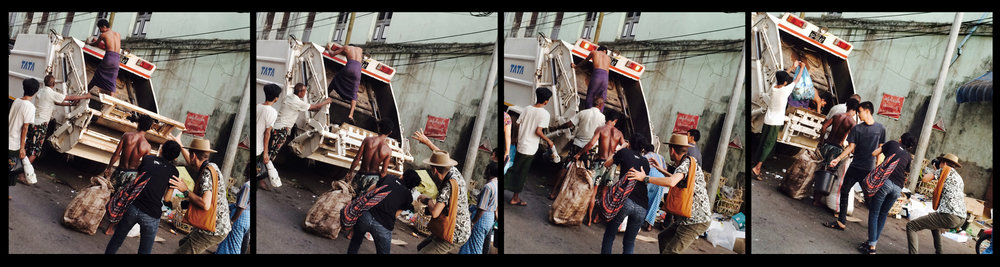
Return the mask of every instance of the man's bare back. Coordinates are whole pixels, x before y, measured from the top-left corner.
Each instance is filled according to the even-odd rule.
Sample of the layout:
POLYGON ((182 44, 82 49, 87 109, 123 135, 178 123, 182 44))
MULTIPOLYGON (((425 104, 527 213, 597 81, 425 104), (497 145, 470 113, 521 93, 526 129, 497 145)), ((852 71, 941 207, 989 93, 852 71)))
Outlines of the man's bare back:
POLYGON ((104 42, 106 51, 111 51, 119 54, 120 48, 120 44, 121 40, 120 35, 116 32, 108 30, 100 34, 99 40, 104 42))
POLYGON ((118 167, 125 169, 137 169, 143 156, 149 154, 151 147, 147 140, 136 132, 128 132, 123 135, 120 142, 123 142, 120 160, 118 167))
POLYGON ((349 60, 353 60, 359 62, 363 60, 363 49, 359 47, 347 45, 340 46, 335 49, 332 48, 334 44, 331 44, 329 50, 331 50, 330 55, 334 56, 338 54, 343 54, 349 60))
POLYGON ((846 138, 852 128, 855 124, 853 117, 847 113, 843 113, 835 116, 831 118, 832 122, 832 129, 828 138, 828 143, 838 146, 840 146, 846 138))
POLYGON ((610 66, 610 58, 608 54, 603 51, 592 51, 589 57, 593 59, 594 68, 597 69, 609 70, 610 66))
POLYGON ((386 137, 375 136, 365 138, 361 145, 363 148, 360 172, 373 174, 374 173, 379 173, 382 177, 389 167, 387 165, 391 156, 392 149, 385 140, 386 137))
POLYGON ((595 136, 599 138, 598 145, 598 158, 604 160, 610 159, 616 151, 616 147, 624 142, 623 134, 615 127, 608 125, 599 126, 595 131, 595 136))

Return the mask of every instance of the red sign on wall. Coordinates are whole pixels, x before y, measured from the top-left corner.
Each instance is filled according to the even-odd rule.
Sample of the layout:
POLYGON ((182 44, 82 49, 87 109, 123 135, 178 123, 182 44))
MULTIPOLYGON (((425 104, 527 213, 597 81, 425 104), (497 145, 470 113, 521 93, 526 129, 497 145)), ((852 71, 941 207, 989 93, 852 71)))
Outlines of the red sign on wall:
POLYGON ((210 116, 189 112, 187 112, 187 116, 185 120, 185 133, 196 136, 204 137, 208 122, 210 116))
POLYGON ((898 120, 900 117, 901 111, 904 101, 904 97, 896 96, 883 93, 882 101, 879 107, 877 114, 889 117, 898 120))
POLYGON ((695 115, 691 115, 682 113, 679 113, 675 122, 675 126, 672 132, 673 133, 686 134, 688 130, 692 129, 696 129, 698 124, 699 116, 695 115))
POLYGON ((424 133, 427 137, 432 139, 436 139, 440 141, 444 141, 447 133, 448 125, 451 119, 437 117, 428 115, 427 122, 424 129, 424 133))

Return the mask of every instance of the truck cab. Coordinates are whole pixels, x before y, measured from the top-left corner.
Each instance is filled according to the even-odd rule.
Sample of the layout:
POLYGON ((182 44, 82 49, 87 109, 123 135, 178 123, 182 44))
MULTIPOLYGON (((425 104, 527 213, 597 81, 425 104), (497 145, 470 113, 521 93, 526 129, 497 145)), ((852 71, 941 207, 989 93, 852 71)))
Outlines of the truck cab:
MULTIPOLYGON (((582 38, 573 43, 557 40, 551 40, 540 36, 536 38, 506 38, 504 57, 504 104, 508 106, 512 116, 517 116, 522 112, 524 107, 534 104, 535 88, 546 87, 553 91, 553 96, 545 109, 550 113, 551 121, 548 127, 555 127, 568 121, 577 113, 585 109, 585 101, 592 68, 592 64, 582 61, 592 52, 600 46, 582 38), (572 64, 579 65, 576 69, 572 68, 572 64)), ((615 53, 610 53, 612 57, 605 108, 619 111, 622 116, 616 126, 627 138, 634 133, 643 134, 650 142, 658 143, 659 139, 654 133, 649 117, 640 75, 646 70, 643 65, 615 53)), ((574 138, 571 130, 565 129, 558 131, 549 131, 547 135, 559 149, 574 138)))
MULTIPOLYGON (((118 145, 119 139, 124 132, 135 131, 137 124, 126 119, 131 115, 146 114, 157 120, 147 133, 146 138, 152 147, 151 153, 155 153, 174 129, 185 130, 184 125, 177 121, 157 114, 157 103, 150 79, 157 66, 131 53, 122 52, 116 92, 112 95, 99 93, 73 107, 57 107, 53 112, 49 141, 56 151, 103 163, 108 162, 118 145)), ((41 83, 46 75, 52 74, 56 79, 55 90, 68 95, 79 95, 88 93, 87 85, 106 50, 85 43, 73 37, 64 37, 54 33, 46 34, 20 34, 9 57, 9 99, 23 97, 22 80, 32 77, 41 83)))
POLYGON ((763 118, 770 101, 770 89, 776 81, 775 73, 791 66, 793 60, 800 60, 808 64, 816 93, 827 103, 821 109, 811 108, 788 107, 786 111, 786 121, 779 134, 777 142, 801 148, 816 149, 819 145, 819 132, 829 110, 834 105, 846 102, 855 91, 848 56, 853 50, 852 44, 828 32, 826 28, 815 25, 786 12, 779 18, 763 12, 752 13, 751 57, 751 131, 760 134, 763 124, 763 118))
POLYGON ((396 122, 397 128, 389 137, 388 141, 393 150, 389 174, 402 175, 404 163, 413 159, 409 152, 408 140, 403 137, 397 109, 390 81, 395 73, 395 69, 367 56, 362 63, 362 77, 360 82, 354 119, 357 125, 346 123, 351 101, 342 99, 337 94, 326 91, 334 75, 344 67, 347 59, 342 55, 330 56, 320 44, 290 40, 257 40, 257 104, 264 101, 263 86, 272 83, 282 88, 282 93, 274 107, 278 111, 284 98, 294 97, 294 85, 302 82, 306 87, 306 103, 314 104, 329 96, 334 100, 327 108, 316 111, 307 111, 299 115, 290 135, 288 147, 297 156, 348 169, 364 138, 378 135, 376 131, 379 120, 387 118, 396 122))

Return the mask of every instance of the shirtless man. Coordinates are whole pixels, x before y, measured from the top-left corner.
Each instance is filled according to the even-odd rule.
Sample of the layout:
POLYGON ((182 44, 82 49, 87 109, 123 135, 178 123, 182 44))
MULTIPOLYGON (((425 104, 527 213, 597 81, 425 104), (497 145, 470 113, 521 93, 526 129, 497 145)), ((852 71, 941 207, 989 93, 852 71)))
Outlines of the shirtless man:
MULTIPOLYGON (((827 132, 826 128, 830 127, 829 135, 822 143, 820 147, 820 152, 824 159, 821 166, 828 167, 829 162, 842 153, 844 148, 842 144, 845 140, 851 129, 856 123, 854 119, 858 111, 859 101, 852 97, 846 103, 847 112, 838 114, 830 118, 825 120, 820 131, 820 136, 822 136, 827 132)), ((819 192, 815 192, 813 205, 824 206, 821 202, 822 197, 819 192)), ((831 170, 836 170, 838 166, 830 167, 831 170)))
POLYGON ((342 99, 352 101, 348 118, 352 125, 354 122, 353 115, 356 105, 356 101, 361 75, 361 62, 363 59, 363 49, 353 46, 345 45, 334 48, 335 44, 330 44, 327 48, 331 57, 341 54, 348 58, 344 68, 334 76, 328 88, 328 91, 335 91, 342 99))
POLYGON ((615 128, 619 115, 615 110, 609 109, 604 113, 606 122, 603 126, 597 128, 591 141, 584 146, 580 151, 573 156, 573 161, 577 161, 584 154, 588 151, 595 145, 598 145, 598 152, 595 159, 590 163, 591 167, 594 171, 594 182, 600 189, 592 191, 589 204, 587 217, 588 219, 587 225, 590 226, 594 219, 593 210, 596 197, 599 191, 602 195, 606 189, 606 185, 610 184, 611 180, 611 176, 614 170, 611 163, 614 154, 619 145, 628 145, 623 136, 622 132, 615 128))
MULTIPOLYGON (((586 62, 591 59, 593 59, 593 69, 588 89, 586 101, 586 108, 594 107, 594 99, 598 97, 598 96, 603 99, 607 97, 608 81, 608 73, 610 66, 610 57, 607 53, 607 47, 601 46, 589 54, 582 62, 586 62)), ((571 67, 576 68, 575 64, 571 67)), ((601 107, 601 111, 603 111, 603 107, 601 107)))
POLYGON ((392 133, 394 128, 391 119, 383 119, 379 124, 379 135, 365 138, 362 142, 358 151, 345 178, 347 182, 351 184, 355 190, 354 192, 359 195, 377 182, 380 178, 385 176, 389 167, 392 149, 387 141, 388 135, 392 133), (360 162, 361 168, 355 175, 351 174, 360 162))
POLYGON ((87 87, 89 89, 97 86, 102 89, 102 93, 111 94, 115 92, 120 59, 121 55, 119 55, 121 38, 119 34, 111 30, 111 26, 107 20, 101 19, 96 23, 101 33, 97 38, 93 38, 89 45, 101 47, 105 49, 105 54, 102 60, 98 65, 92 78, 87 87))
MULTIPOLYGON (((146 131, 150 129, 154 119, 147 115, 143 114, 136 119, 138 125, 136 132, 127 132, 123 134, 115 151, 112 155, 111 160, 108 164, 104 172, 104 176, 109 178, 113 186, 115 191, 121 190, 127 184, 133 181, 138 176, 138 168, 141 162, 142 157, 149 154, 151 147, 145 138, 146 131), (118 162, 118 166, 111 171, 116 162, 118 162)), ((105 233, 106 235, 110 235, 114 233, 115 224, 111 223, 105 233)))

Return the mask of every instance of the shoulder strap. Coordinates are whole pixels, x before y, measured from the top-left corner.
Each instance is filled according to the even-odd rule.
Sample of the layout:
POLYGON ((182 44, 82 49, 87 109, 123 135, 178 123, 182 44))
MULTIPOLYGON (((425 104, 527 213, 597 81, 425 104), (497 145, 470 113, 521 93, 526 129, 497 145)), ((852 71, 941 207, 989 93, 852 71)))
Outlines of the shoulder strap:
POLYGON ((696 159, 692 156, 688 156, 690 163, 688 173, 688 177, 690 177, 690 181, 688 179, 689 185, 693 185, 694 178, 696 173, 697 163, 696 159))

